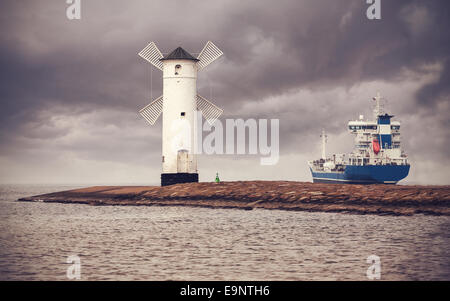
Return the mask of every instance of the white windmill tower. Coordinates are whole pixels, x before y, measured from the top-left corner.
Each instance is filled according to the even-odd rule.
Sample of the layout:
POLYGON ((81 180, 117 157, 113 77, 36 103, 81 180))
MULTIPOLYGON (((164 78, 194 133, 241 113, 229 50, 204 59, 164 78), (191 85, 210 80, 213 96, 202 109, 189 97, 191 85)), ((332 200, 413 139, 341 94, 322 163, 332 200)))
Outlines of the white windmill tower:
POLYGON ((161 186, 190 182, 198 182, 197 160, 193 148, 196 142, 196 136, 194 132, 195 112, 200 110, 209 123, 213 123, 224 111, 203 97, 197 94, 197 73, 223 55, 222 51, 209 40, 196 58, 180 47, 164 57, 153 41, 149 44, 138 54, 157 68, 163 71, 163 94, 138 112, 153 126, 159 116, 163 113, 162 138, 162 167, 161 186))

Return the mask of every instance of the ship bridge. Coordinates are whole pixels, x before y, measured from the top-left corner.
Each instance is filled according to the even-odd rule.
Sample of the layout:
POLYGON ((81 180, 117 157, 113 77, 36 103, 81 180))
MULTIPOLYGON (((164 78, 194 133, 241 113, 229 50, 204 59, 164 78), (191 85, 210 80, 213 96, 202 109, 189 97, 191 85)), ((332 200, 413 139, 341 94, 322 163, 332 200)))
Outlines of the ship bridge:
POLYGON ((400 148, 400 130, 401 124, 397 121, 390 121, 393 116, 387 115, 379 116, 377 121, 362 121, 364 120, 350 121, 348 124, 348 128, 349 132, 355 135, 355 147, 360 148, 368 148, 375 138, 378 141, 382 149, 395 149, 400 148))

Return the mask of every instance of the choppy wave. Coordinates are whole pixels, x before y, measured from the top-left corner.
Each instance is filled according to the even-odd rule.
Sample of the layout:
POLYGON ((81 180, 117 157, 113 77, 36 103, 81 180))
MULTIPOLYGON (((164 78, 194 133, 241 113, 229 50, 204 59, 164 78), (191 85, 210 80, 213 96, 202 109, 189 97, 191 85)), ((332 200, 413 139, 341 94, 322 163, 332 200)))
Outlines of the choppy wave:
POLYGON ((250 211, 180 207, 139 207, 89 206, 72 204, 30 203, 14 202, 21 197, 74 188, 70 186, 4 185, 0 187, 0 280, 66 280, 67 256, 78 255, 81 262, 81 279, 86 280, 367 280, 366 273, 369 266, 366 260, 369 255, 375 254, 381 258, 381 278, 385 280, 450 280, 450 218, 418 215, 409 217, 375 216, 259 210, 250 211))

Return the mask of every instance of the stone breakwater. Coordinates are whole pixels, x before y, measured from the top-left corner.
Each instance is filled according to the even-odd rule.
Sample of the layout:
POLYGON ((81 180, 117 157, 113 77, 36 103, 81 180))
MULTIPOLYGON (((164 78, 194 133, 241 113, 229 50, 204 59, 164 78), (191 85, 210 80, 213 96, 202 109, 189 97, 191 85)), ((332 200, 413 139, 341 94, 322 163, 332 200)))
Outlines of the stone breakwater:
POLYGON ((188 206, 214 208, 232 208, 250 210, 255 208, 320 212, 335 212, 359 214, 400 215, 424 214, 431 215, 450 215, 450 186, 405 186, 381 185, 316 184, 301 182, 276 181, 242 181, 237 182, 207 183, 189 183, 162 187, 156 186, 98 186, 59 192, 23 198, 17 201, 34 201, 99 205, 168 206, 188 206))

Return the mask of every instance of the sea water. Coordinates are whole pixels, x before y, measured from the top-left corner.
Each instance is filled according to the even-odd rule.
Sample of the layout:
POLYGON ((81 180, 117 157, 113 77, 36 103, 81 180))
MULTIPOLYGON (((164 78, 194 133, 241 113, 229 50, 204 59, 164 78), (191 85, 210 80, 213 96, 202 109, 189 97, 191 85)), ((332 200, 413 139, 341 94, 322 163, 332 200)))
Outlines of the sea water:
POLYGON ((0 190, 0 280, 67 280, 67 271, 73 264, 66 261, 73 256, 80 259, 80 280, 368 280, 367 273, 371 266, 367 259, 371 254, 379 257, 381 280, 450 280, 450 217, 417 215, 413 216, 385 216, 330 213, 315 213, 260 209, 249 211, 234 209, 212 209, 187 207, 103 206, 33 202, 15 202, 21 197, 76 188, 72 186, 18 185, 1 185, 0 190))

